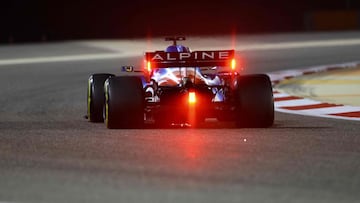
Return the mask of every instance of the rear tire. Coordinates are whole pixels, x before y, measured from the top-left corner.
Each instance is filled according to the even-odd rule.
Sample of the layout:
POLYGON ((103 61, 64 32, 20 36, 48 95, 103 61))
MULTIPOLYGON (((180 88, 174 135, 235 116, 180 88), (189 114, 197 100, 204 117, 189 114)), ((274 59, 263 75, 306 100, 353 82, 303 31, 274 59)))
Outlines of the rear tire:
POLYGON ((237 89, 235 93, 236 108, 236 125, 239 127, 246 127, 263 128, 272 126, 274 122, 274 105, 272 87, 270 79, 267 75, 261 74, 254 75, 240 76, 237 81, 237 89))
POLYGON ((103 108, 105 103, 104 84, 105 80, 110 77, 114 77, 116 75, 110 74, 94 74, 89 77, 88 81, 87 102, 87 116, 90 122, 102 122, 104 121, 103 116, 103 108))
POLYGON ((141 78, 134 76, 123 76, 119 77, 112 77, 105 81, 105 120, 107 128, 111 129, 126 128, 142 128, 144 123, 144 109, 145 103, 144 99, 145 97, 143 88, 141 78))

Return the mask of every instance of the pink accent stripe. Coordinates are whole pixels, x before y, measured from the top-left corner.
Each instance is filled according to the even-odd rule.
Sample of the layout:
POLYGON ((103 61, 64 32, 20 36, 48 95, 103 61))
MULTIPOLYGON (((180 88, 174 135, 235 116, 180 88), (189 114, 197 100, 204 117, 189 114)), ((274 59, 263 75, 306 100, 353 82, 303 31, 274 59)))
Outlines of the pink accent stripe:
POLYGON ((325 103, 319 103, 321 104, 305 105, 299 106, 285 107, 281 107, 281 108, 289 110, 302 110, 315 109, 320 108, 335 107, 342 106, 344 105, 340 105, 325 103))
POLYGON ((283 78, 287 79, 291 79, 295 77, 296 76, 287 76, 283 78))
POLYGON ((285 97, 275 98, 274 100, 275 102, 282 101, 294 100, 299 99, 303 99, 303 98, 295 96, 287 96, 289 97, 285 97))
POLYGON ((302 73, 305 75, 307 75, 317 73, 314 71, 306 71, 302 73))
POLYGON ((358 112, 347 112, 343 113, 331 114, 330 115, 336 116, 347 117, 360 118, 360 111, 356 111, 358 112))
POLYGON ((329 71, 340 70, 344 68, 340 67, 328 67, 327 70, 329 71))

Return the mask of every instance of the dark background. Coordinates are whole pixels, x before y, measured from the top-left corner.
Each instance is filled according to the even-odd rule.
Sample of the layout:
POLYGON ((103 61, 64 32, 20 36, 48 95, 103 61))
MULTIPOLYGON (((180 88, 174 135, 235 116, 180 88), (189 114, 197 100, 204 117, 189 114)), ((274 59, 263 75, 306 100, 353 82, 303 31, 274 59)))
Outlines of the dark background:
MULTIPOLYGON (((90 0, 66 1, 3 0, 0 4, 0 43, 32 42, 76 39, 115 38, 174 35, 179 34, 188 35, 192 34, 203 35, 238 33, 236 34, 249 33, 292 32, 321 30, 314 26, 308 26, 313 24, 312 14, 321 11, 347 11, 356 12, 357 23, 360 19, 358 12, 360 8, 360 0, 304 0, 300 1, 280 0, 237 0, 195 1, 154 0, 143 1, 139 0, 123 1, 90 0)), ((342 28, 345 29, 358 29, 359 25, 342 28)), ((336 25, 333 29, 329 30, 336 30, 336 25)), ((342 30, 341 26, 337 28, 342 30)))

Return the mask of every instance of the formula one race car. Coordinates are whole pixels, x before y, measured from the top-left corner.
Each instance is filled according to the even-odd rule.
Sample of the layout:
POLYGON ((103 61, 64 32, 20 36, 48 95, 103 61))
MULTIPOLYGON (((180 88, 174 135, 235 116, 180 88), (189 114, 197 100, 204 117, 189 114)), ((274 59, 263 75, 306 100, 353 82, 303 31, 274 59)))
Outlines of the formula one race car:
MULTIPOLYGON (((141 128, 146 124, 152 123, 159 126, 164 126, 178 124, 189 126, 196 126, 207 118, 216 118, 220 121, 235 121, 237 127, 271 127, 274 121, 274 107, 272 87, 269 77, 265 74, 241 75, 237 72, 234 50, 199 51, 192 51, 187 47, 177 44, 177 41, 185 40, 184 36, 165 39, 174 42, 165 51, 145 52, 144 70, 138 75, 130 74, 119 76, 111 74, 92 74, 88 81, 88 97, 87 101, 88 111, 87 117, 92 122, 101 122, 105 121, 107 128, 141 128)), ((135 67, 125 66, 121 69, 126 72, 133 72, 135 67)))

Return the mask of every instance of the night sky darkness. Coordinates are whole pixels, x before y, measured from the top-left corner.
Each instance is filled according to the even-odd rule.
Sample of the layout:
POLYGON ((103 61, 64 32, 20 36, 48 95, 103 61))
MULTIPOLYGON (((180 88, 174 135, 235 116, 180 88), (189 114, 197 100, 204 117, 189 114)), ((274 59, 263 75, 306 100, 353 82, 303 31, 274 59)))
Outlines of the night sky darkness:
POLYGON ((3 0, 0 4, 0 43, 61 40, 74 39, 107 38, 136 37, 183 34, 188 35, 192 34, 205 35, 233 33, 256 33, 304 31, 304 15, 315 10, 360 10, 360 0, 304 0, 300 1, 278 0, 224 0, 208 1, 150 0, 146 1, 134 0, 129 1, 83 0, 64 1, 26 0, 3 0))

